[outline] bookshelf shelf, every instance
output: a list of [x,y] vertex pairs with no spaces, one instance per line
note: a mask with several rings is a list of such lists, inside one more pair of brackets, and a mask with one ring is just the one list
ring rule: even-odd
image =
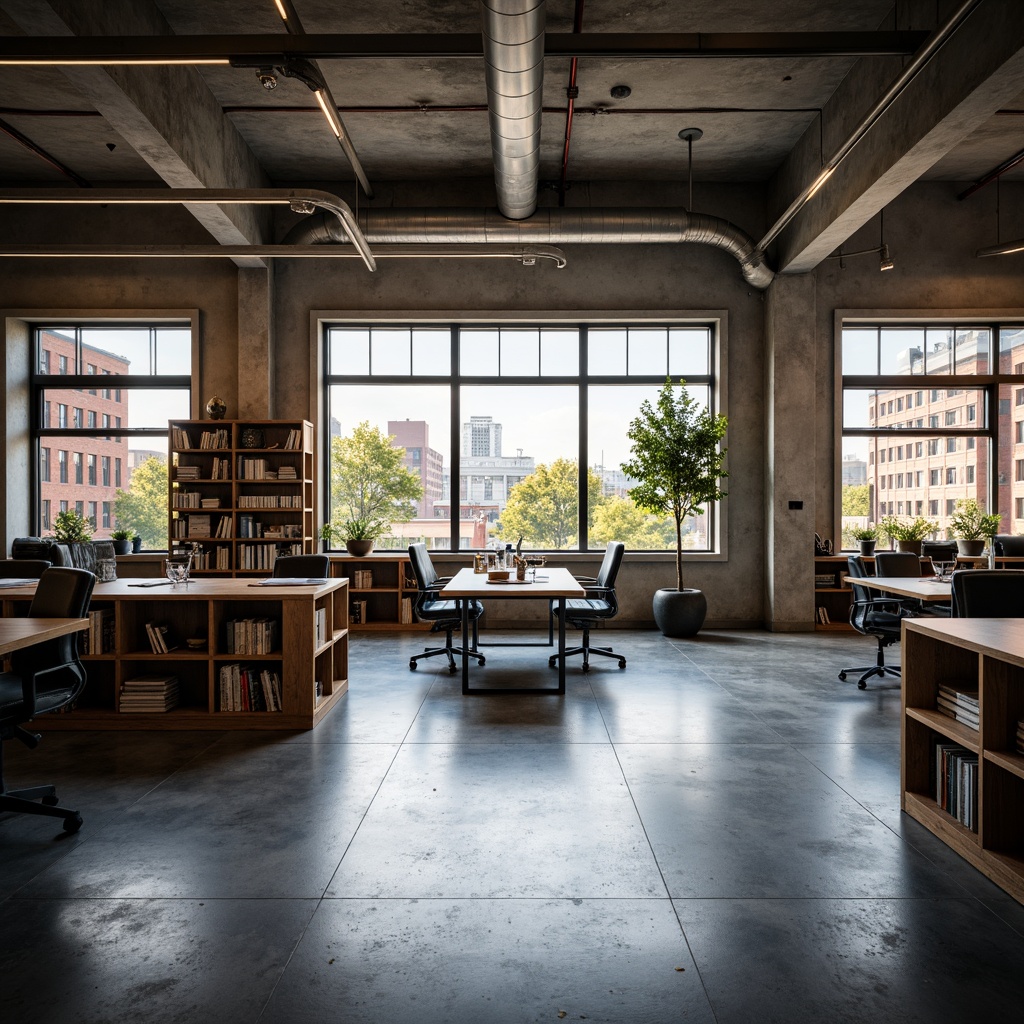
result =
[[[1024,756],[1017,751],[1019,724],[1024,718],[1024,619],[905,619],[903,626],[903,659],[901,763],[901,806],[907,812],[1016,899],[1024,904]],[[955,720],[939,711],[940,687],[965,693],[976,691],[978,730]],[[940,806],[941,792],[958,788],[959,800],[974,810],[974,827],[967,827],[959,814],[949,813]],[[948,759],[958,758],[959,775],[945,771]],[[973,774],[976,792],[970,786]]]

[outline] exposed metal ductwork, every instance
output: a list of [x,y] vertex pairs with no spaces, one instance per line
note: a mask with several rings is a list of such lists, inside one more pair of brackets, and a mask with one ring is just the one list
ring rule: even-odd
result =
[[481,0],[488,111],[498,208],[505,217],[515,220],[529,218],[536,210],[540,155],[545,20],[546,14],[545,0]]
[[[691,243],[711,245],[730,253],[739,263],[745,280],[758,289],[768,288],[775,276],[744,230],[723,219],[680,209],[646,208],[542,208],[528,220],[509,220],[497,210],[456,208],[444,209],[426,208],[404,209],[362,209],[356,216],[368,244],[502,244],[506,245],[637,244]],[[315,214],[296,225],[283,240],[285,244],[302,245],[344,242],[348,240],[337,218]]]

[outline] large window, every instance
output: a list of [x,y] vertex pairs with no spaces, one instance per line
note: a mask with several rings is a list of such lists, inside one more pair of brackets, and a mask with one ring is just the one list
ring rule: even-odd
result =
[[[720,413],[716,325],[704,322],[624,325],[367,325],[329,324],[324,331],[326,426],[324,430],[327,518],[337,525],[345,518],[358,468],[352,458],[357,437],[362,450],[372,441],[402,450],[401,464],[419,483],[407,514],[395,516],[377,546],[401,548],[418,539],[435,549],[478,548],[521,541],[529,550],[595,550],[618,538],[635,550],[672,550],[676,542],[671,524],[641,514],[627,496],[631,484],[618,467],[630,455],[626,428],[645,398],[654,401],[667,376],[686,379],[688,390],[710,411]],[[696,552],[718,550],[716,508],[686,524],[685,547]]]
[[[1024,327],[1010,324],[868,324],[847,322],[842,329],[840,352],[842,375],[842,533],[845,546],[852,546],[850,530],[889,514],[926,515],[937,523],[935,537],[945,537],[951,513],[958,499],[973,498],[1002,516],[1001,532],[1024,533],[1017,496],[1024,493],[1017,466],[1024,457],[1024,410],[1017,397],[1024,392]],[[887,452],[890,463],[896,450],[908,484],[895,508],[881,473]],[[942,386],[908,390],[908,377],[940,377]],[[902,412],[896,405],[901,394],[906,399]]]
[[[191,416],[192,330],[186,322],[152,324],[37,324],[34,330],[33,421],[39,471],[33,483],[36,498],[34,510],[39,530],[48,528],[49,509],[75,507],[94,520],[94,538],[106,538],[117,525],[136,529],[146,548],[159,550],[167,547],[167,421]],[[116,377],[117,388],[96,389],[96,375]],[[57,480],[49,479],[49,451],[57,449]],[[124,458],[126,470],[122,480],[120,468]]]

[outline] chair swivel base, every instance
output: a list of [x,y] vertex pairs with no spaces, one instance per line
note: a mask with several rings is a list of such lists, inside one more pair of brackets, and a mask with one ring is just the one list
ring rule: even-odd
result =
[[54,785],[49,785],[27,789],[0,793],[0,812],[22,813],[64,818],[63,828],[66,833],[77,833],[84,822],[79,812],[59,806]]
[[[619,669],[626,669],[626,658],[613,652],[611,647],[580,646],[565,650],[565,658],[578,654],[583,654],[582,672],[589,672],[589,655],[594,654],[617,659]],[[554,668],[557,664],[559,655],[552,655],[549,659],[549,667]]]
[[[456,656],[461,657],[463,653],[462,648],[455,647],[426,648],[423,653],[412,656],[409,663],[410,670],[415,670],[419,660],[438,655],[447,655],[449,673],[453,674],[458,671],[455,659]],[[471,649],[467,653],[478,661],[479,665],[485,665],[485,656]]]
[[844,682],[850,673],[863,673],[857,681],[858,688],[862,690],[867,689],[867,680],[876,675],[884,678],[887,674],[898,678],[902,677],[900,667],[890,666],[882,664],[868,667],[863,667],[845,669],[838,673],[838,678]]

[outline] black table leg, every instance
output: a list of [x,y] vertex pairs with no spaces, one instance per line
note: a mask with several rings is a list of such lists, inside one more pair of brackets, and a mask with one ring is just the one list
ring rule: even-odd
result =
[[469,612],[470,600],[465,598],[460,600],[461,608],[462,674],[462,693],[465,695],[469,693]]
[[566,650],[565,637],[565,618],[566,606],[564,597],[560,597],[558,601],[558,619],[559,625],[558,648],[558,662],[559,670],[558,693],[563,695],[565,692],[566,658],[565,654]]

